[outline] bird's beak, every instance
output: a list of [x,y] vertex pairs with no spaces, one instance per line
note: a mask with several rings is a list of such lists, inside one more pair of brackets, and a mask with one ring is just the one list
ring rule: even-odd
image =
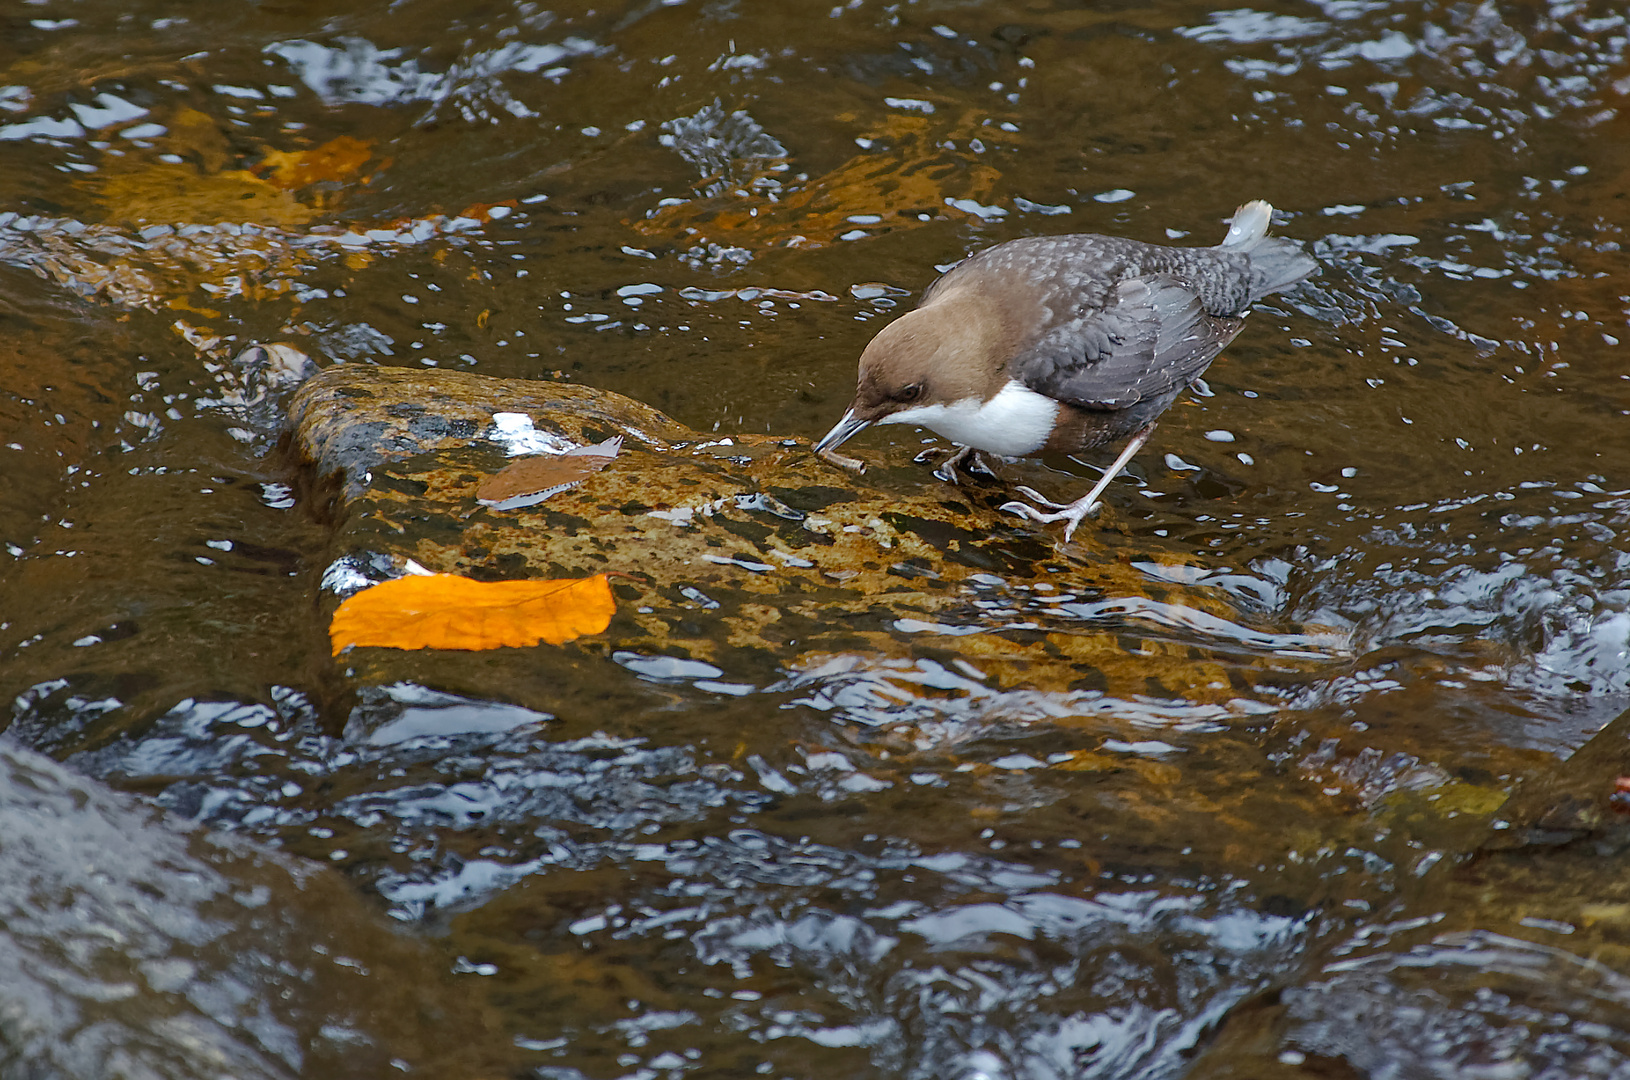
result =
[[858,460],[834,453],[836,447],[870,425],[873,421],[857,418],[854,408],[850,408],[836,425],[814,445],[813,449],[816,455],[827,461],[845,468],[860,470],[864,468]]
[[818,454],[833,449],[870,425],[871,421],[857,418],[854,409],[850,408],[836,426],[814,445],[814,451]]

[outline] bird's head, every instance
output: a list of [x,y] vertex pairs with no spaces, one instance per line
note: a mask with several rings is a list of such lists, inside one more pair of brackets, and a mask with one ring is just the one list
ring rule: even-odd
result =
[[1004,364],[1009,351],[999,313],[978,298],[953,294],[904,315],[884,328],[867,346],[860,359],[856,394],[843,419],[814,446],[817,454],[824,454],[872,424],[917,423],[933,428],[931,417],[953,402],[988,400],[1005,384]]

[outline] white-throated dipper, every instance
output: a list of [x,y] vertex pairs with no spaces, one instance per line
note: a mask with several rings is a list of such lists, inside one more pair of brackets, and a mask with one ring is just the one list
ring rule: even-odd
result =
[[860,464],[831,451],[871,424],[908,423],[928,428],[962,446],[953,463],[972,449],[1015,458],[1047,451],[1073,453],[1128,438],[1125,448],[1088,494],[1069,505],[1054,504],[1024,486],[1018,490],[1052,510],[1048,513],[1016,501],[1002,508],[1041,522],[1066,521],[1066,541],[1108,485],[1149,437],[1159,417],[1241,330],[1250,304],[1310,276],[1318,265],[1295,241],[1267,236],[1274,208],[1262,200],[1240,206],[1221,245],[1207,248],[1176,248],[1093,234],[1028,237],[1005,242],[971,256],[929,285],[919,306],[882,329],[861,354],[856,396],[841,421],[815,445],[815,453],[836,464],[856,469]]

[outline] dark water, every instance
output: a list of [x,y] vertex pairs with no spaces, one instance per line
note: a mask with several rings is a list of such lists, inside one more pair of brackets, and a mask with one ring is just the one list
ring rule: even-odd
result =
[[[1630,174],[1630,21],[1611,4],[1315,2],[1213,10],[1201,4],[653,3],[553,11],[534,3],[178,5],[47,2],[0,15],[0,660],[13,740],[174,814],[278,853],[399,926],[390,944],[354,912],[298,911],[295,938],[351,948],[362,999],[341,1033],[315,1031],[306,1003],[256,1022],[210,1003],[219,973],[141,964],[170,948],[108,937],[125,985],[188,998],[226,1049],[209,1058],[170,1010],[99,1012],[67,959],[27,1021],[38,1048],[96,1030],[106,1075],[218,1075],[234,1059],[274,1076],[408,1070],[545,1077],[1560,1077],[1621,1075],[1630,1065],[1630,899],[1612,778],[1630,770],[1620,716],[1630,704],[1630,380],[1623,224]],[[1096,231],[1208,245],[1247,198],[1269,199],[1324,272],[1260,309],[1198,394],[1174,407],[1050,592],[990,578],[968,594],[964,627],[1122,628],[1144,648],[1217,657],[1215,684],[1132,693],[1027,680],[898,625],[890,649],[737,665],[566,646],[526,682],[486,658],[426,659],[419,678],[381,683],[328,657],[323,573],[344,550],[275,443],[300,372],[233,365],[248,342],[294,340],[319,362],[446,367],[615,389],[703,431],[820,435],[842,412],[864,342],[945,266],[986,244],[1034,232]],[[478,1015],[425,1046],[399,1019],[405,984]],[[1163,603],[1072,587],[1075,565],[1123,562],[1171,592]],[[79,921],[67,868],[13,910]],[[1062,460],[1013,466],[1011,474],[1057,495],[1094,473]],[[178,942],[198,898],[134,887]],[[241,999],[299,997],[298,980],[232,971]],[[866,457],[916,449],[920,433],[895,427],[856,441]],[[18,1075],[73,1075],[71,1060],[37,1049],[16,1058]],[[37,936],[9,920],[6,949],[38,966]],[[937,491],[927,469],[900,469],[878,481]],[[106,839],[108,875],[149,874]],[[1227,602],[1234,617],[1200,617],[1186,595]],[[131,831],[137,851],[181,842]]]

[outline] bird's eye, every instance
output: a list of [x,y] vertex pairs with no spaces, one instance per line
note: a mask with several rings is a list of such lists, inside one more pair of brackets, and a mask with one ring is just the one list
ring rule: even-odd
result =
[[922,396],[923,390],[923,384],[919,383],[912,383],[901,388],[898,394],[898,399],[903,402],[908,403],[916,401]]

